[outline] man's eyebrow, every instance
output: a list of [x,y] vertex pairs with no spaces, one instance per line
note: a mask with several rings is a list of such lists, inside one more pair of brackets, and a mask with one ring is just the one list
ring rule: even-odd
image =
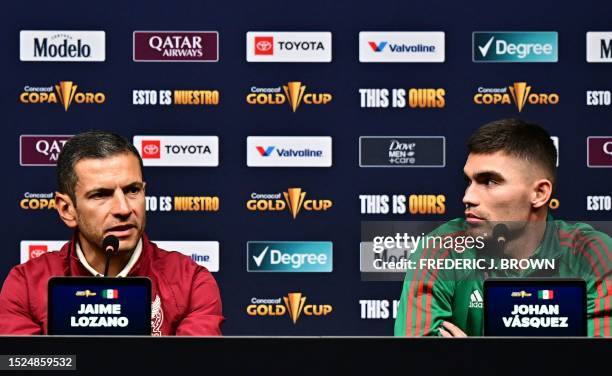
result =
[[85,196],[91,196],[91,195],[100,193],[105,194],[111,194],[114,190],[110,188],[98,187],[90,190],[85,193]]
[[122,189],[135,188],[142,188],[144,186],[143,182],[135,181],[137,182],[133,182],[122,187]]
[[474,179],[478,181],[484,180],[487,179],[491,179],[497,181],[505,181],[505,179],[502,174],[496,171],[492,170],[488,170],[484,171],[481,171],[474,174]]
[[[107,194],[111,194],[114,190],[113,188],[97,187],[86,192],[85,195],[88,196],[98,193]],[[143,182],[136,181],[128,184],[122,187],[123,190],[131,188],[141,188],[144,186]]]
[[[480,180],[486,178],[490,178],[496,180],[505,180],[502,174],[496,171],[492,170],[483,170],[485,171],[480,171],[473,174],[475,180]],[[470,180],[471,179],[469,175],[463,170],[462,169],[461,173],[464,178],[468,180]]]

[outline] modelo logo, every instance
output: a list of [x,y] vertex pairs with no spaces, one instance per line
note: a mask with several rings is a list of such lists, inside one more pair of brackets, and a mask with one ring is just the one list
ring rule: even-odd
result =
[[590,63],[608,63],[612,62],[612,32],[586,32],[586,60]]
[[22,30],[20,33],[20,61],[55,61],[59,62],[63,61],[80,62],[96,62],[105,61],[105,31],[50,31]]
[[20,166],[56,166],[58,156],[66,142],[73,136],[71,135],[20,135]]
[[133,36],[133,61],[139,62],[217,62],[219,57],[218,46],[218,32],[214,31],[134,31]]

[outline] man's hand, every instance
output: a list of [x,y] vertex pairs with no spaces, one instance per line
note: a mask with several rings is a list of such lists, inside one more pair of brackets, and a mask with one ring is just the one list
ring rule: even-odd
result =
[[442,337],[452,338],[455,337],[467,337],[467,335],[458,327],[450,322],[446,321],[443,321],[442,326],[444,327],[440,327],[439,330]]

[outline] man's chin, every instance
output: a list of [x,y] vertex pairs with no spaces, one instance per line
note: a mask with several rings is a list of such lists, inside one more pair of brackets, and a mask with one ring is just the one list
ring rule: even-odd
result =
[[491,225],[489,221],[485,220],[481,220],[477,221],[466,221],[467,227],[467,234],[474,236],[485,236],[491,233]]
[[137,244],[140,239],[140,235],[136,234],[131,236],[119,238],[119,252],[129,252],[135,249]]

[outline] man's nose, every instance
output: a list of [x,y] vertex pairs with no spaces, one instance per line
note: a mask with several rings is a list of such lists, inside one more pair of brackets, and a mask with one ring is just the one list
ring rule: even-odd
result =
[[475,206],[479,205],[479,201],[478,198],[474,184],[470,184],[466,189],[464,193],[463,200],[462,200],[464,204],[466,207]]
[[129,204],[127,198],[122,190],[118,189],[115,193],[113,199],[112,214],[116,216],[120,216],[122,217],[129,216],[130,212],[131,212]]

